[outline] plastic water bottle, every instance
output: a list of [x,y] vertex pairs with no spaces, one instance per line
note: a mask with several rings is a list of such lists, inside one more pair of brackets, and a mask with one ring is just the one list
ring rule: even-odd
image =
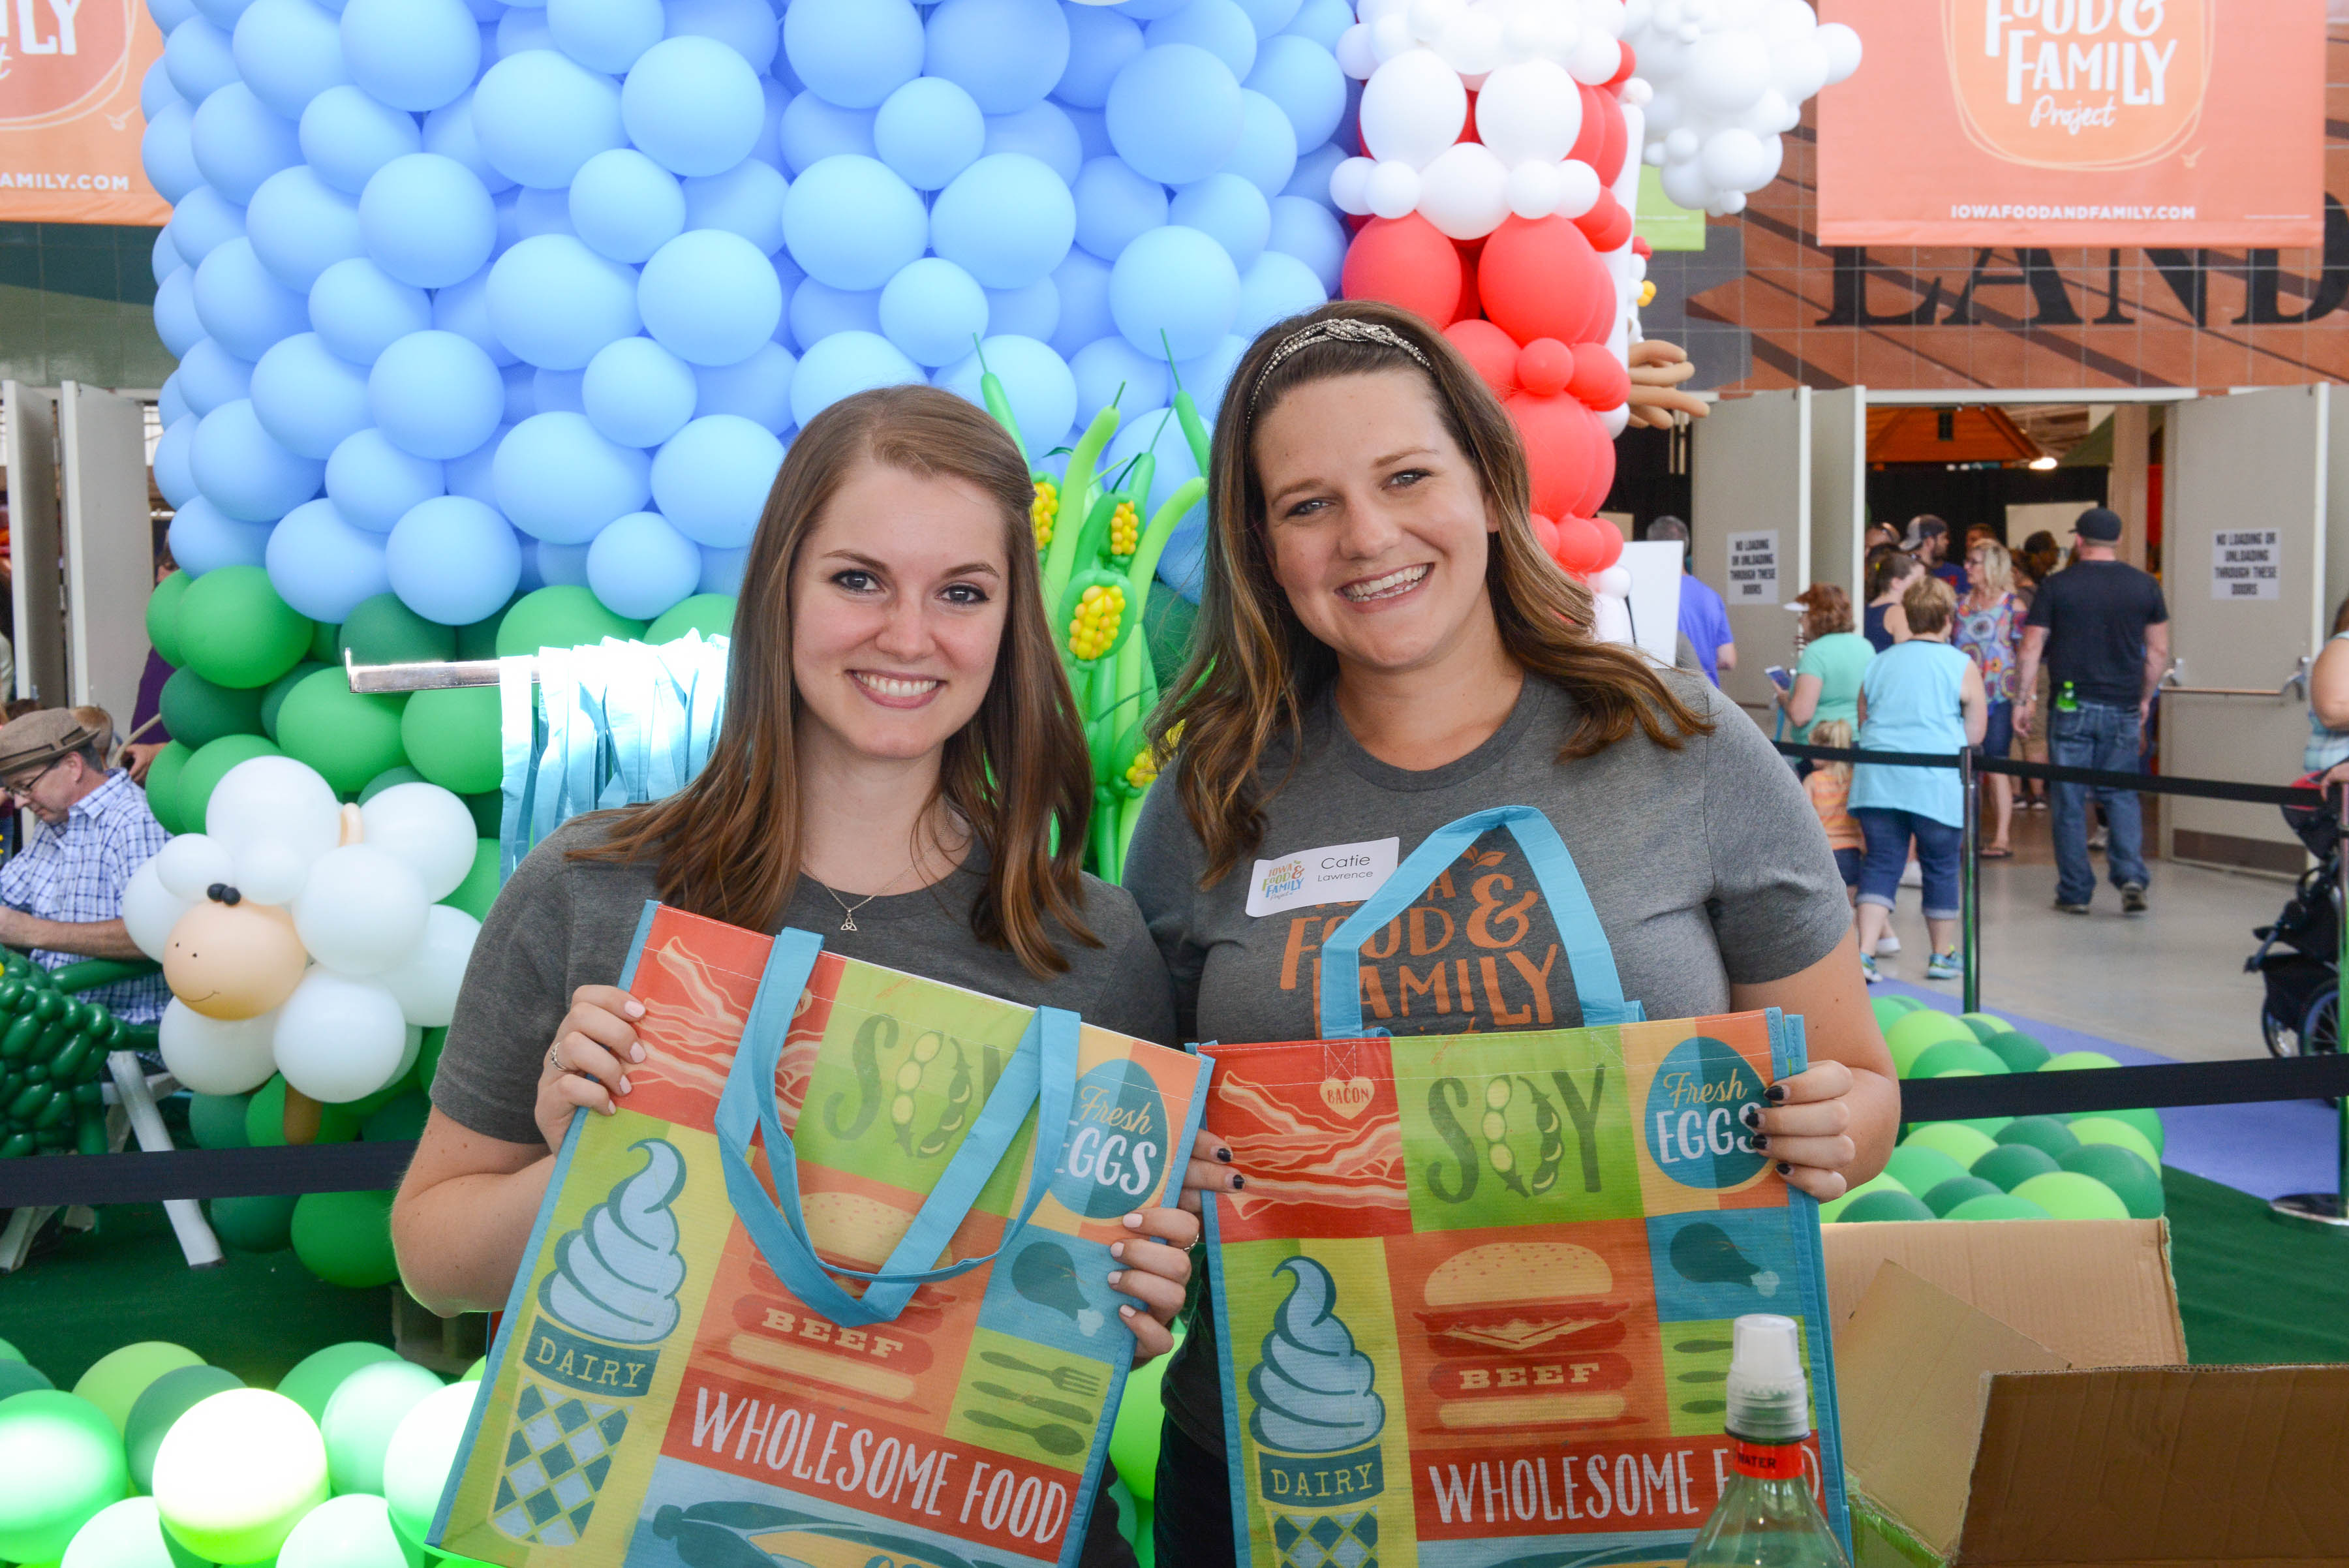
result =
[[1815,1500],[1805,1472],[1804,1439],[1810,1434],[1807,1394],[1796,1323],[1785,1315],[1754,1314],[1736,1318],[1726,1389],[1726,1428],[1734,1444],[1733,1480],[1697,1536],[1687,1558],[1688,1568],[1849,1568],[1846,1555]]

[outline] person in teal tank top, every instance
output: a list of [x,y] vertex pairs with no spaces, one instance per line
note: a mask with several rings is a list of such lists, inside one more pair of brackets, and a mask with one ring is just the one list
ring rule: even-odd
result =
[[1804,649],[1795,668],[1790,689],[1778,693],[1776,700],[1793,728],[1793,740],[1806,743],[1818,724],[1838,721],[1857,726],[1857,702],[1864,672],[1876,653],[1871,644],[1853,630],[1853,613],[1848,596],[1837,585],[1815,582],[1795,600],[1803,607]]
[[[1964,817],[1960,777],[1955,769],[1861,763],[1855,768],[1848,804],[1868,841],[1857,900],[1863,970],[1871,981],[1877,978],[1876,946],[1888,930],[1900,877],[1913,839],[1923,879],[1923,906],[1932,946],[1926,979],[1951,979],[1961,975],[1959,863]],[[1989,714],[1981,671],[1967,655],[1950,645],[1956,596],[1947,583],[1927,576],[1911,583],[1901,602],[1911,637],[1875,657],[1864,675],[1858,701],[1860,750],[1947,755],[1982,743]]]

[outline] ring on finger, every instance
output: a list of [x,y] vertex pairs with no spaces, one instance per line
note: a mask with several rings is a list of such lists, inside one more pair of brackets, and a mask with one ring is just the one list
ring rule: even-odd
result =
[[568,1074],[573,1070],[562,1058],[560,1053],[560,1041],[550,1045],[547,1056],[547,1064],[559,1074]]

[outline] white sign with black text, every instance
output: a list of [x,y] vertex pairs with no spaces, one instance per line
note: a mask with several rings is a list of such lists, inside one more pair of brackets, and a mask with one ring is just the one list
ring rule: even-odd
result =
[[2219,600],[2240,599],[2277,600],[2280,597],[2280,531],[2273,529],[2217,530],[2213,541],[2211,597]]
[[1778,531],[1772,530],[1733,534],[1729,536],[1726,603],[1733,606],[1776,604],[1779,599],[1778,578]]

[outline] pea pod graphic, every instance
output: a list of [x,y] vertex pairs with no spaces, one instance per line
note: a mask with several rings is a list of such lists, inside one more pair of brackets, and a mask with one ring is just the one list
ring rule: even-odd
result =
[[1511,1078],[1505,1075],[1489,1081],[1485,1094],[1486,1106],[1479,1127],[1488,1143],[1487,1160],[1503,1184],[1520,1196],[1527,1196],[1526,1188],[1516,1168],[1516,1156],[1508,1142],[1507,1109],[1514,1093]]
[[965,1125],[972,1095],[972,1077],[967,1055],[959,1043],[955,1043],[955,1068],[947,1085],[947,1102],[935,1128],[922,1139],[916,1151],[918,1157],[929,1158],[944,1152],[955,1134]]
[[897,1065],[893,1082],[895,1091],[889,1106],[894,1139],[909,1155],[915,1152],[911,1128],[916,1107],[914,1096],[923,1082],[928,1064],[938,1057],[944,1039],[936,1031],[926,1032],[916,1038],[905,1060]]
[[852,1061],[857,1080],[858,1104],[845,1126],[840,1118],[844,1094],[834,1094],[827,1100],[824,1114],[826,1128],[836,1137],[851,1140],[861,1136],[875,1117],[882,1100],[879,1064],[880,1052],[894,1048],[899,1029],[896,1020],[885,1014],[873,1014],[863,1022],[852,1047]]
[[1555,1105],[1530,1078],[1520,1078],[1533,1100],[1535,1128],[1541,1141],[1536,1167],[1529,1182],[1530,1192],[1535,1195],[1546,1193],[1555,1185],[1565,1151],[1561,1119]]

